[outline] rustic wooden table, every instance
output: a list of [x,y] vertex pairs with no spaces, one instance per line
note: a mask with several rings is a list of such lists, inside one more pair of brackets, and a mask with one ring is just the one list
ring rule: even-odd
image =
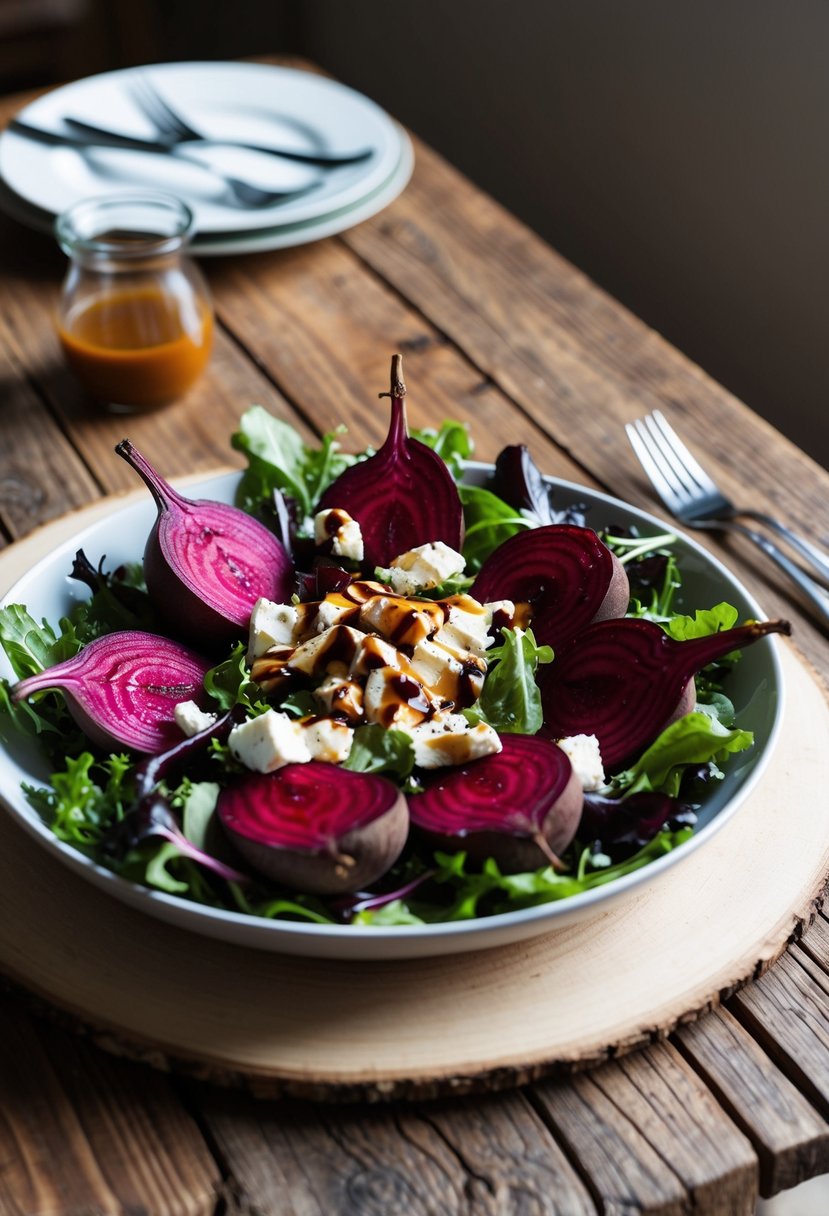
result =
[[[12,1213],[221,1212],[378,1214],[556,1212],[750,1214],[757,1199],[829,1169],[829,923],[822,915],[764,976],[670,1038],[587,1073],[510,1092],[412,1105],[329,1107],[291,1101],[265,1102],[123,1061],[31,1010],[19,993],[0,1001],[0,1211]],[[378,443],[385,425],[375,396],[386,380],[390,350],[405,352],[414,426],[460,417],[473,423],[478,457],[490,460],[504,443],[527,442],[545,471],[603,489],[648,509],[655,505],[624,436],[623,422],[661,406],[733,494],[767,506],[826,545],[829,540],[829,475],[630,314],[427,148],[419,144],[413,183],[393,207],[342,236],[295,250],[206,263],[220,323],[209,373],[186,400],[154,416],[129,419],[129,435],[168,476],[235,462],[227,442],[242,409],[255,400],[310,435],[347,421],[353,444]],[[50,240],[0,219],[0,440],[0,546],[102,494],[135,487],[131,472],[110,454],[125,421],[97,413],[61,366],[51,315],[63,266]],[[770,613],[792,619],[798,648],[821,673],[829,671],[827,644],[771,566],[740,538],[705,542],[743,578]],[[6,119],[22,102],[10,98],[0,116]]]

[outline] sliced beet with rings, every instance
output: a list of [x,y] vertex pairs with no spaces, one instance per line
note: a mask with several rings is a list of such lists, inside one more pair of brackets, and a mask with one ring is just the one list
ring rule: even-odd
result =
[[790,623],[781,620],[752,623],[699,638],[676,641],[659,626],[642,618],[600,621],[581,632],[557,653],[554,662],[539,672],[545,722],[540,733],[553,739],[580,734],[596,734],[605,770],[614,771],[641,752],[675,716],[691,678],[710,663],[771,633],[790,634]]
[[360,890],[375,881],[391,867],[403,849],[408,835],[409,819],[405,797],[392,782],[381,776],[351,771],[332,764],[312,760],[304,764],[289,764],[271,773],[250,775],[220,793],[216,809],[219,820],[238,852],[258,873],[292,889],[318,894],[341,894]]
[[582,788],[567,755],[556,744],[536,736],[514,734],[501,736],[502,751],[457,767],[441,770],[427,782],[424,792],[409,797],[411,823],[425,833],[434,846],[449,851],[464,850],[476,862],[492,856],[503,872],[533,871],[547,864],[561,868],[560,856],[573,839],[584,803]]
[[591,529],[561,524],[554,524],[517,533],[498,547],[484,563],[471,589],[471,594],[482,603],[506,599],[530,605],[532,630],[537,642],[550,645],[555,649],[593,621],[621,617],[627,609],[629,598],[628,580],[623,566]]

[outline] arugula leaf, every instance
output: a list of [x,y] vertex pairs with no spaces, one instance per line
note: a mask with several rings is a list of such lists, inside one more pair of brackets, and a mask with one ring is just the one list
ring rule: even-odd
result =
[[402,782],[411,775],[414,764],[414,749],[411,737],[404,731],[392,729],[387,730],[379,724],[359,726],[355,731],[349,755],[342,767],[357,772],[384,773],[397,778]]
[[234,646],[228,658],[207,671],[204,678],[204,688],[217,703],[221,712],[227,712],[238,704],[242,704],[253,713],[264,712],[268,707],[260,701],[260,690],[258,685],[251,679],[246,660],[246,647],[244,642],[238,642]]
[[[420,888],[415,896],[394,910],[395,923],[408,923],[403,919],[407,911],[427,923],[462,920],[517,910],[563,899],[611,882],[646,865],[684,843],[694,832],[690,827],[675,831],[663,830],[634,855],[614,865],[607,865],[607,858],[584,851],[575,872],[559,874],[550,867],[514,874],[502,874],[496,862],[490,858],[479,868],[468,868],[466,853],[435,853],[437,870],[428,889]],[[375,912],[370,909],[359,913],[359,924],[378,923],[378,917],[387,909],[381,908]],[[441,898],[441,888],[450,899]]]
[[464,510],[465,532],[463,550],[467,574],[476,573],[489,555],[504,541],[518,532],[533,526],[532,522],[499,497],[483,487],[460,484],[458,490]]
[[421,925],[426,923],[422,918],[414,914],[403,900],[396,899],[375,909],[367,909],[357,912],[349,922],[353,925],[380,925],[384,926],[405,925]]
[[488,672],[481,695],[474,708],[466,714],[487,722],[500,732],[536,734],[543,722],[543,715],[540,690],[535,680],[537,665],[552,662],[553,652],[551,646],[537,646],[532,630],[501,629],[504,644],[487,652],[488,662],[496,661],[497,665]]
[[340,452],[337,436],[339,431],[325,434],[317,447],[306,445],[293,427],[272,415],[257,404],[246,411],[240,421],[240,429],[231,437],[232,446],[246,455],[249,463],[237,489],[236,504],[251,514],[260,515],[263,509],[269,511],[274,488],[281,490],[297,504],[300,530],[307,531],[311,528],[311,517],[315,506],[324,491],[344,470],[361,458]]
[[715,716],[699,710],[685,716],[667,727],[629,769],[613,777],[610,784],[614,791],[630,794],[644,790],[658,790],[676,798],[685,766],[723,761],[729,754],[744,750],[753,744],[753,732],[725,727]]
[[199,850],[208,850],[208,833],[215,810],[221,786],[213,782],[202,782],[192,783],[187,781],[180,793],[182,820],[182,831],[187,840]]
[[335,918],[327,913],[321,901],[311,896],[299,894],[292,898],[260,898],[250,897],[236,884],[230,883],[230,889],[238,909],[248,915],[257,916],[272,919],[284,918],[322,924],[336,923]]

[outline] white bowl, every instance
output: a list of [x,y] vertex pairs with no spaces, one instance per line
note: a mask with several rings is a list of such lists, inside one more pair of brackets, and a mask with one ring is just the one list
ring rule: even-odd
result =
[[[48,767],[33,745],[22,739],[0,751],[0,796],[17,822],[47,849],[87,880],[135,908],[198,933],[250,947],[312,957],[371,959],[399,959],[461,952],[514,942],[605,911],[612,901],[631,896],[705,844],[731,816],[760,779],[774,747],[783,708],[782,676],[776,639],[766,638],[749,647],[729,679],[728,694],[735,706],[739,725],[754,732],[755,746],[730,758],[724,780],[713,790],[701,810],[697,830],[689,842],[633,873],[591,891],[533,908],[468,921],[419,926],[346,926],[274,921],[211,908],[137,885],[116,875],[57,839],[23,797],[20,782],[41,783],[48,779]],[[24,603],[35,618],[57,622],[74,599],[87,597],[80,584],[67,577],[75,551],[82,546],[95,565],[104,554],[108,568],[140,559],[156,513],[148,494],[146,501],[124,505],[51,552],[13,586],[1,603]],[[763,612],[740,582],[691,538],[680,534],[675,548],[684,579],[675,607],[689,612],[727,600],[738,609],[741,617],[764,618]],[[549,479],[557,508],[584,502],[589,527],[636,526],[647,532],[677,531],[663,521],[611,497],[569,482]],[[187,495],[231,502],[239,475],[232,472],[187,485]],[[491,466],[469,463],[467,480],[481,482],[491,470]],[[0,674],[12,676],[5,656],[0,655]]]

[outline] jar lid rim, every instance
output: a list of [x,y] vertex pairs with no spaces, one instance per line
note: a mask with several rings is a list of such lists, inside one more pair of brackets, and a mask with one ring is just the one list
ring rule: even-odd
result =
[[57,241],[68,256],[83,254],[135,259],[172,252],[181,248],[192,236],[195,226],[195,217],[189,206],[178,197],[160,192],[143,191],[139,193],[93,196],[76,201],[56,218],[54,228]]

